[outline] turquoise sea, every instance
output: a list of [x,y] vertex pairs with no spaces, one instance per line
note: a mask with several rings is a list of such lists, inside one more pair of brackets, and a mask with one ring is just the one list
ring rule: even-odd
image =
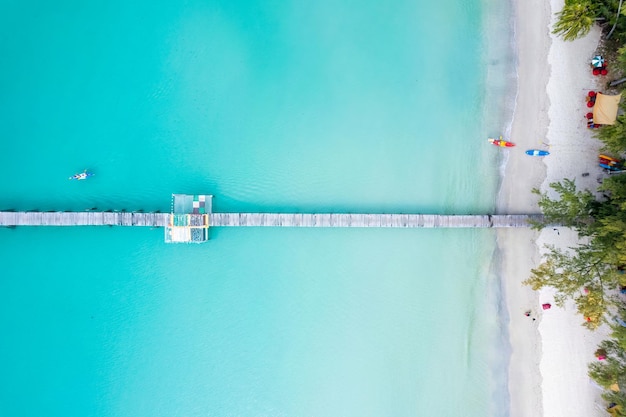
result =
[[[169,210],[171,193],[214,193],[214,211],[493,213],[503,152],[486,143],[486,137],[506,133],[510,123],[515,83],[510,4],[493,0],[431,1],[322,0],[311,3],[290,0],[74,1],[0,0],[0,144],[0,210]],[[210,241],[202,245],[165,245],[160,228],[0,228],[0,416],[301,417],[508,416],[508,322],[500,291],[495,234],[488,230],[408,230],[213,228]],[[89,167],[97,176],[87,181],[68,181],[68,176]]]

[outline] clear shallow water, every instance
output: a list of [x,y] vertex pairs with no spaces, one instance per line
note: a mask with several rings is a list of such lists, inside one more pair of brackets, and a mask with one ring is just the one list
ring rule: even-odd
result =
[[[319,2],[305,7],[294,2],[191,2],[167,4],[109,2],[101,5],[3,3],[0,52],[10,64],[0,68],[0,132],[5,150],[0,165],[2,209],[125,209],[168,210],[171,192],[213,192],[216,211],[335,211],[491,213],[497,182],[497,150],[485,146],[485,137],[506,130],[506,94],[493,100],[491,86],[504,93],[511,74],[509,57],[491,56],[508,45],[506,28],[491,25],[508,11],[484,2],[398,2],[392,9],[373,2]],[[506,374],[497,277],[490,271],[495,237],[491,231],[435,230],[340,230],[212,229],[210,243],[199,246],[166,246],[161,230],[104,228],[42,229],[0,229],[3,270],[0,282],[0,324],[6,333],[0,342],[4,373],[0,381],[0,410],[8,415],[321,416],[504,415]],[[91,181],[69,182],[66,177],[87,167],[98,174]]]

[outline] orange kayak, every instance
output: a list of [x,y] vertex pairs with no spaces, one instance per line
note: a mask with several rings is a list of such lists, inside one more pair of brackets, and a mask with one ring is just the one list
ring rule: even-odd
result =
[[599,157],[600,160],[605,160],[611,162],[613,162],[617,163],[621,161],[620,160],[606,155],[600,154]]

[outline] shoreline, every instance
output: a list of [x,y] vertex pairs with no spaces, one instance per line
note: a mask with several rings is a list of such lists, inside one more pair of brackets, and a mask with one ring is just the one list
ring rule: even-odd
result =
[[[549,32],[556,19],[555,13],[563,8],[564,0],[532,1],[513,3],[515,27],[514,41],[517,52],[517,93],[511,128],[511,139],[517,146],[510,152],[498,193],[496,207],[498,213],[539,213],[538,197],[530,192],[535,187],[547,192],[550,183],[567,178],[575,178],[577,186],[595,191],[598,185],[596,181],[603,171],[597,166],[597,156],[601,143],[593,138],[584,118],[586,112],[585,97],[588,90],[595,89],[599,81],[590,73],[589,62],[600,40],[600,30],[596,27],[584,38],[568,43]],[[594,358],[593,353],[608,331],[601,329],[592,333],[582,326],[582,320],[572,305],[543,311],[540,303],[554,303],[551,290],[534,291],[521,283],[530,276],[530,270],[538,266],[547,244],[563,248],[575,246],[579,239],[573,231],[561,228],[538,231],[529,229],[497,231],[497,249],[501,258],[500,281],[509,319],[507,331],[510,347],[508,373],[509,417],[597,416],[606,415],[601,406],[600,390],[587,377],[587,366]],[[544,158],[529,157],[523,154],[526,149],[547,149],[552,153]],[[530,310],[532,314],[528,318],[524,313]]]
[[[517,146],[510,151],[497,198],[497,212],[538,213],[537,197],[531,190],[540,186],[546,175],[547,171],[542,159],[525,156],[523,150],[537,147],[537,138],[546,138],[549,122],[547,114],[549,99],[546,93],[550,70],[547,65],[536,65],[537,62],[545,62],[551,45],[548,27],[550,12],[549,5],[539,0],[532,0],[528,2],[514,2],[513,9],[515,26],[514,43],[517,54],[517,91],[511,126],[511,140]],[[510,348],[508,374],[509,417],[537,417],[543,415],[542,394],[541,390],[542,378],[539,368],[542,348],[538,328],[540,319],[537,315],[538,294],[520,283],[530,275],[530,270],[539,263],[539,251],[536,243],[539,233],[531,229],[521,230],[502,230],[497,232],[497,246],[501,262],[500,281],[509,319],[507,331]],[[526,310],[532,310],[532,318],[524,315]]]

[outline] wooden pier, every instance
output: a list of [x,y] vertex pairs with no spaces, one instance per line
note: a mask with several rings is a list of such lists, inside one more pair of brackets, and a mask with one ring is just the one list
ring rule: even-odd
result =
[[[536,214],[506,215],[441,215],[419,214],[353,214],[331,213],[304,214],[300,213],[208,213],[208,226],[213,227],[308,227],[323,228],[328,227],[339,228],[516,228],[529,227],[529,220],[541,221],[544,216]],[[167,227],[170,223],[171,213],[117,212],[38,212],[32,211],[24,212],[0,211],[0,226],[10,227],[17,226],[128,226]],[[189,216],[202,216],[192,214]]]
[[172,194],[171,213],[112,211],[101,211],[89,210],[80,212],[64,211],[0,211],[0,227],[35,226],[115,226],[164,228],[165,243],[201,243],[209,240],[209,227],[290,227],[313,228],[521,228],[530,227],[532,221],[541,222],[544,217],[539,214],[493,215],[464,215],[335,213],[213,213],[212,194]]
[[97,212],[93,211],[81,212],[16,212],[4,211],[0,213],[0,226],[114,226],[134,226],[165,227],[168,223],[169,213],[118,212]]
[[510,228],[529,227],[529,220],[541,221],[542,215],[438,215],[416,214],[349,214],[327,213],[322,214],[232,213],[212,213],[210,223],[212,227],[242,226],[255,227],[340,227],[365,228]]

